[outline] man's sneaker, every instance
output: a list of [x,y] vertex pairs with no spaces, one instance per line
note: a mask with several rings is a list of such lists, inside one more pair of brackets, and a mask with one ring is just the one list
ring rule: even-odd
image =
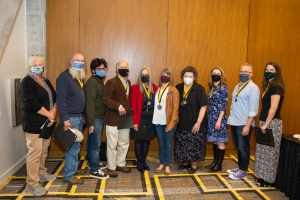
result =
[[47,190],[40,185],[33,187],[27,186],[26,185],[25,192],[33,194],[35,196],[41,196],[46,194],[47,192]]
[[64,180],[64,182],[70,184],[80,185],[85,181],[83,179],[79,179],[75,177],[71,178],[73,179],[68,180]]
[[247,173],[245,172],[241,172],[239,171],[233,174],[231,174],[230,173],[229,178],[236,180],[241,179],[247,176]]
[[233,169],[228,169],[227,172],[231,174],[237,173],[239,170],[239,168],[235,168]]
[[46,181],[55,180],[56,178],[56,176],[52,174],[48,174],[44,176],[40,176],[40,181]]
[[101,170],[100,168],[99,170],[95,172],[91,172],[90,175],[90,177],[101,179],[105,179],[109,178],[109,175],[108,175],[102,171]]
[[100,167],[98,168],[102,169],[106,169],[107,167],[107,165],[106,165],[101,162],[100,163]]

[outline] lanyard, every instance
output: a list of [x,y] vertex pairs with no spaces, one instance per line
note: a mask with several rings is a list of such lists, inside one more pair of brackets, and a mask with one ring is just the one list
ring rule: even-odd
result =
[[83,83],[81,79],[77,78],[78,81],[81,88],[83,88]]
[[209,97],[210,97],[210,100],[212,98],[214,91],[217,90],[220,86],[221,84],[217,86],[215,90],[214,89],[214,86],[212,86]]
[[148,98],[149,99],[150,99],[151,91],[146,89],[146,88],[144,84],[142,84],[145,92]]
[[183,98],[183,99],[187,99],[188,96],[190,91],[193,84],[191,84],[188,88],[188,89],[187,91],[185,85],[182,87],[184,87]]
[[246,81],[248,82],[243,83],[243,84],[236,92],[236,99],[238,95],[244,88],[249,82],[251,80]]
[[120,76],[118,74],[118,76],[122,83],[125,89],[126,92],[128,87],[128,82],[126,82],[126,85]]
[[268,89],[269,85],[269,82],[267,86],[267,87],[263,94],[262,95],[262,100],[264,96]]
[[160,104],[162,96],[169,85],[168,83],[167,86],[166,84],[162,92],[161,89],[163,88],[160,88],[158,97],[158,101]]

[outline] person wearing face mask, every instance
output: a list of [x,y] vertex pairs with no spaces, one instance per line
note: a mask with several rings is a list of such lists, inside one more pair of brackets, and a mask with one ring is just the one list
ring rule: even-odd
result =
[[100,151],[101,142],[103,125],[104,125],[106,110],[106,106],[103,102],[104,84],[103,80],[106,76],[107,64],[106,60],[102,58],[94,58],[91,62],[90,67],[92,75],[87,81],[84,86],[86,100],[85,113],[88,126],[87,152],[90,170],[90,176],[94,178],[105,179],[109,177],[108,175],[101,170],[107,168],[107,166],[101,163],[99,155]]
[[159,167],[155,170],[157,174],[158,173],[165,169],[165,175],[169,175],[171,173],[170,169],[170,165],[172,158],[172,143],[177,124],[178,120],[179,93],[177,89],[173,85],[173,79],[172,72],[170,68],[165,68],[160,72],[159,89],[155,96],[154,111],[152,123],[155,125],[156,132],[158,137],[159,145],[159,155],[160,163]]
[[[65,131],[70,128],[75,128],[82,132],[82,125],[86,101],[84,91],[83,82],[85,75],[85,71],[84,56],[79,53],[75,53],[70,59],[68,63],[67,69],[61,73],[58,77],[56,81],[57,91],[57,105],[60,115],[60,120],[64,125],[64,129]],[[65,152],[65,161],[63,177],[64,182],[71,184],[82,184],[84,180],[78,178],[73,175],[78,174],[84,174],[86,169],[78,169],[78,154],[80,150],[80,142],[74,142],[68,151]]]
[[253,75],[253,66],[247,63],[241,64],[239,76],[241,81],[234,89],[232,96],[232,101],[230,109],[230,114],[227,123],[231,125],[232,135],[233,142],[237,149],[238,153],[238,168],[228,169],[227,172],[230,173],[229,178],[237,180],[246,177],[249,164],[250,154],[250,146],[249,142],[250,140],[251,132],[255,123],[254,120],[255,116],[258,114],[260,90],[256,84],[252,82],[251,78]]
[[48,174],[45,164],[49,144],[50,146],[50,138],[48,139],[39,138],[39,134],[41,133],[41,128],[45,123],[48,118],[49,122],[45,125],[49,127],[53,125],[57,109],[56,102],[56,93],[50,81],[46,77],[46,67],[42,56],[33,55],[28,59],[29,63],[29,66],[26,70],[26,76],[22,78],[20,86],[21,102],[22,100],[21,107],[22,111],[21,115],[22,121],[22,125],[25,135],[28,151],[26,157],[26,163],[27,175],[25,191],[36,196],[41,196],[47,193],[47,190],[41,186],[40,181],[46,181],[55,180],[56,176],[52,174]]
[[266,64],[263,81],[263,89],[264,91],[262,95],[262,109],[260,113],[260,117],[259,126],[264,134],[266,129],[272,129],[273,136],[274,140],[274,147],[256,143],[255,162],[254,168],[254,172],[259,178],[255,180],[257,185],[263,187],[275,187],[275,182],[279,160],[280,148],[282,132],[282,128],[283,126],[280,114],[281,109],[284,98],[285,89],[280,66],[274,62],[270,62]]
[[[130,103],[133,110],[133,120],[134,128],[137,132],[139,125],[145,126],[148,134],[150,138],[153,138],[155,134],[155,128],[152,122],[154,107],[154,99],[157,88],[155,84],[152,81],[152,77],[149,68],[145,67],[140,70],[137,82],[136,84],[132,85],[131,90],[131,94]],[[146,157],[148,153],[150,142],[150,140],[143,141],[139,140],[135,140],[135,152],[137,159],[137,165],[138,171],[143,172],[150,169],[146,162]]]
[[222,170],[222,164],[225,152],[225,142],[228,142],[228,138],[227,119],[225,114],[228,100],[228,89],[226,85],[227,81],[224,73],[222,69],[218,67],[211,69],[211,75],[209,81],[210,90],[207,95],[209,101],[208,118],[208,125],[207,138],[209,142],[213,142],[213,153],[214,157],[213,162],[209,165],[205,167],[211,172],[216,172]]
[[121,59],[116,65],[116,71],[117,75],[112,79],[108,80],[104,88],[103,102],[107,105],[106,116],[106,127],[107,149],[107,158],[108,172],[110,177],[117,177],[118,175],[117,171],[120,171],[124,173],[129,173],[131,170],[131,168],[126,167],[126,155],[128,151],[129,145],[129,128],[117,130],[117,116],[126,114],[126,109],[130,109],[130,103],[131,83],[128,78],[129,72],[129,66],[127,62]]
[[206,96],[205,90],[203,86],[195,82],[198,76],[197,70],[192,66],[186,66],[181,72],[181,76],[184,82],[179,84],[176,87],[179,92],[180,97],[179,116],[179,120],[176,131],[175,136],[174,159],[183,163],[176,168],[179,170],[187,169],[188,173],[192,174],[196,172],[198,168],[198,161],[203,161],[205,157],[206,153],[206,143],[207,139],[206,137],[207,121],[206,110],[208,103]]

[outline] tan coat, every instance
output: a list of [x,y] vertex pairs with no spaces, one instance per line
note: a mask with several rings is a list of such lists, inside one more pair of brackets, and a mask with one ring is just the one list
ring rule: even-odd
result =
[[166,111],[165,109],[166,115],[167,128],[170,132],[172,130],[179,120],[178,111],[179,104],[180,98],[178,90],[173,86],[169,86],[169,87],[166,99]]
[[[130,90],[129,93],[128,98],[127,98],[125,89],[123,84],[117,74],[117,76],[107,81],[104,88],[103,102],[106,104],[107,108],[106,113],[106,117],[105,122],[106,120],[106,125],[113,126],[117,126],[117,115],[119,115],[119,111],[118,109],[121,104],[125,109],[131,108],[130,107]],[[128,83],[129,91],[131,87],[131,83],[128,79]]]

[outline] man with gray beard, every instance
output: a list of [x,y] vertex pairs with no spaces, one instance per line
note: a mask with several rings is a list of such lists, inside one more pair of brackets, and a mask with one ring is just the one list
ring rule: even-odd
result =
[[[56,102],[60,115],[60,121],[64,124],[64,128],[65,132],[68,128],[75,128],[82,132],[82,122],[84,113],[85,105],[85,97],[83,85],[83,80],[85,76],[84,66],[84,57],[82,54],[76,53],[71,58],[68,63],[68,68],[60,74],[56,81],[57,94],[57,98]],[[79,179],[74,176],[76,174],[84,174],[85,170],[83,169],[77,170],[78,164],[78,154],[80,150],[80,142],[74,142],[70,149],[65,152],[65,162],[64,169],[63,178],[66,183],[72,184],[76,184],[80,185],[83,183],[83,179]]]

